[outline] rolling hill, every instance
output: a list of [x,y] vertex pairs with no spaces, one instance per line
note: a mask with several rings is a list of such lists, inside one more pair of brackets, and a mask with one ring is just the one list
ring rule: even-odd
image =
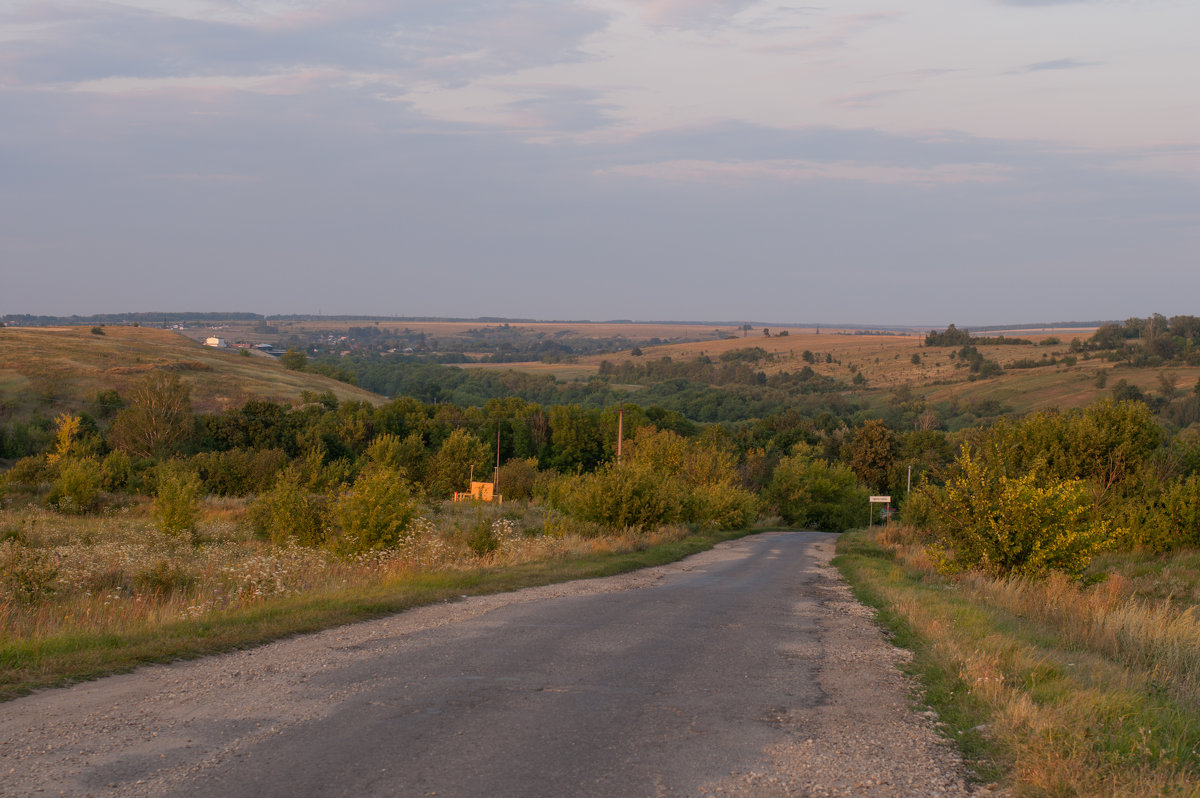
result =
[[379,403],[385,400],[378,395],[320,375],[287,370],[274,358],[258,353],[243,355],[237,350],[220,350],[204,346],[169,330],[125,326],[100,328],[104,334],[94,334],[89,327],[0,328],[0,405],[9,417],[26,417],[36,413],[47,415],[64,411],[90,411],[97,392],[113,389],[122,394],[140,375],[155,369],[175,369],[190,386],[193,408],[200,412],[212,412],[240,406],[251,399],[293,402],[306,391],[317,393],[331,392],[341,400],[355,400]]

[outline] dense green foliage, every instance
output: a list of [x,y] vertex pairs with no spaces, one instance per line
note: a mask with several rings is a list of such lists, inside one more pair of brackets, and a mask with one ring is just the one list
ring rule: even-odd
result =
[[802,447],[795,455],[783,458],[775,469],[765,493],[766,500],[787,523],[800,527],[838,532],[865,525],[868,511],[867,491],[860,487],[852,470],[845,466],[816,457],[810,449]]

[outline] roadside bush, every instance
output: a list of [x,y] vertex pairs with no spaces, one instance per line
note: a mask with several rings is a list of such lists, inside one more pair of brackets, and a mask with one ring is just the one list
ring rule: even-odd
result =
[[90,511],[95,505],[101,489],[101,466],[94,458],[64,458],[56,464],[58,473],[46,500],[47,504],[63,513],[80,514]]
[[937,495],[933,486],[923,485],[909,493],[900,506],[900,519],[904,524],[923,531],[930,529],[935,525],[938,517],[937,506],[933,497]]
[[766,499],[788,524],[804,528],[838,532],[862,526],[868,511],[868,493],[858,485],[854,472],[847,467],[812,457],[806,453],[782,459],[776,468],[766,492]]
[[1094,507],[1090,492],[1082,479],[1061,480],[1037,469],[1016,477],[1008,477],[976,455],[968,444],[963,446],[940,500],[927,490],[926,494],[939,505],[935,529],[942,542],[936,552],[944,571],[976,569],[992,574],[1038,576],[1052,570],[1075,574],[1084,570],[1094,555],[1111,546],[1116,536],[1108,523],[1094,519]]
[[500,550],[516,535],[515,526],[511,520],[503,518],[489,518],[484,515],[481,506],[476,513],[476,518],[464,532],[462,539],[468,549],[476,556],[482,557]]
[[601,525],[611,530],[630,528],[648,531],[663,525],[677,522],[682,518],[686,489],[680,481],[656,473],[650,469],[631,460],[621,464],[611,463],[590,474],[561,477],[550,489],[550,501],[552,506],[580,520]]
[[699,486],[691,491],[684,503],[684,516],[688,522],[715,529],[742,529],[751,526],[758,514],[758,499],[753,493],[729,482],[722,482],[715,484]]
[[362,472],[351,486],[343,490],[335,502],[331,512],[340,532],[334,542],[334,550],[343,555],[397,547],[407,541],[405,533],[419,514],[420,500],[410,483],[399,472],[379,466],[371,466]]
[[172,534],[195,533],[201,489],[200,481],[193,472],[178,464],[169,464],[158,469],[153,514],[161,530]]
[[299,466],[290,466],[278,474],[271,489],[261,494],[251,507],[250,514],[251,523],[256,532],[277,545],[285,545],[293,541],[299,545],[313,547],[326,543],[329,521],[328,502],[324,494],[314,492],[308,487]]

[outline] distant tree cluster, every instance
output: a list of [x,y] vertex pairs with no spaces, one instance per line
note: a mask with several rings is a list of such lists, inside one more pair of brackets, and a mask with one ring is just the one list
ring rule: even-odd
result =
[[967,329],[958,329],[952,322],[943,332],[931,331],[926,335],[925,346],[952,347],[993,345],[1033,345],[1031,340],[1019,338],[1011,338],[1003,336],[972,336]]

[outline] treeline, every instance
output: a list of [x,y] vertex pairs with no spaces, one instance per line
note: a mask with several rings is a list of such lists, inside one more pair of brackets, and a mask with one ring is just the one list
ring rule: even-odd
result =
[[649,385],[672,380],[681,380],[713,386],[739,385],[744,386],[765,386],[797,394],[828,393],[846,391],[851,387],[844,382],[816,373],[809,365],[796,372],[777,372],[770,375],[754,367],[759,361],[736,355],[742,350],[732,350],[716,361],[705,355],[678,361],[666,356],[658,359],[637,361],[629,360],[616,364],[603,360],[599,367],[599,375],[614,382]]
[[956,347],[994,345],[1031,345],[1032,341],[1026,339],[1001,336],[972,336],[968,329],[959,329],[952,323],[943,331],[930,331],[925,338],[925,345],[932,347]]
[[1083,348],[1093,351],[1106,351],[1113,360],[1125,360],[1136,366],[1153,366],[1174,362],[1190,365],[1200,365],[1200,318],[1188,315],[1167,318],[1160,313],[1146,318],[1131,318],[1120,324],[1114,323],[1103,325],[1088,340]]
[[[812,414],[827,411],[843,417],[854,414],[861,406],[845,395],[846,383],[818,374],[807,366],[799,371],[768,375],[737,359],[713,362],[705,358],[675,362],[668,358],[629,365],[602,364],[599,376],[584,382],[562,382],[549,375],[539,375],[523,372],[457,368],[436,363],[404,361],[382,356],[362,355],[327,361],[322,358],[309,359],[309,364],[339,363],[341,369],[351,372],[356,385],[386,396],[408,396],[430,403],[448,403],[464,406],[480,406],[493,399],[512,397],[543,405],[575,404],[594,409],[622,403],[648,408],[657,406],[700,423],[736,423],[777,414],[797,406]],[[613,385],[644,385],[634,392]]]
[[[828,410],[808,414],[796,408],[736,426],[698,425],[663,407],[588,408],[576,404],[543,406],[511,396],[471,408],[404,397],[378,407],[319,394],[296,406],[258,400],[219,414],[193,414],[188,385],[176,371],[158,370],[147,375],[123,395],[108,391],[103,415],[62,413],[53,420],[44,450],[18,459],[0,483],[6,501],[39,502],[63,513],[93,513],[120,503],[126,495],[151,495],[163,529],[189,529],[199,496],[247,497],[252,503],[251,517],[264,536],[309,545],[331,546],[344,553],[393,544],[419,507],[434,506],[466,488],[471,477],[491,480],[499,457],[498,489],[508,500],[541,500],[560,512],[570,528],[600,535],[604,530],[678,523],[702,525],[745,525],[762,513],[778,513],[792,523],[836,530],[853,525],[864,510],[864,490],[899,479],[892,462],[883,463],[873,441],[886,427],[880,422],[856,428]],[[945,432],[928,431],[885,435],[891,455],[946,458]],[[352,515],[370,516],[373,505],[390,519],[387,531],[361,531]],[[623,460],[616,452],[618,423],[626,430]]]

